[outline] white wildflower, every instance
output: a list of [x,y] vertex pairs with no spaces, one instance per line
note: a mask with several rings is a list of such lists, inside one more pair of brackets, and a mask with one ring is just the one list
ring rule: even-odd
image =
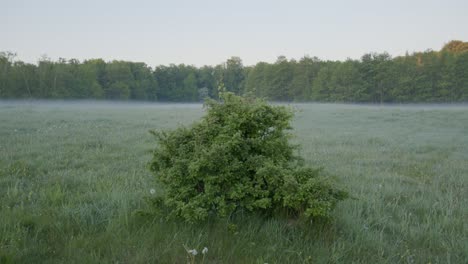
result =
[[202,254],[206,254],[208,252],[208,248],[206,247],[204,247],[202,251]]
[[194,255],[192,256],[196,256],[198,253],[199,252],[195,249],[191,249],[193,250],[188,250],[188,253]]
[[152,188],[151,190],[150,188],[150,194],[153,195],[156,193],[156,190]]

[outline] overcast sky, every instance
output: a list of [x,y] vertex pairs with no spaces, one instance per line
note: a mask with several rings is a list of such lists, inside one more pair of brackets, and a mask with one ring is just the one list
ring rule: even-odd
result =
[[114,59],[144,62],[151,66],[162,64],[181,63],[197,65],[215,65],[232,56],[240,56],[246,66],[262,61],[274,62],[279,55],[298,59],[306,55],[333,60],[356,59],[368,52],[388,52],[394,56],[429,49],[439,50],[447,41],[454,39],[468,41],[468,0],[422,1],[401,0],[383,1],[378,0],[342,1],[335,0],[305,1],[294,0],[276,1],[235,0],[230,1],[214,0],[175,0],[157,1],[79,0],[75,1],[57,0],[0,0],[0,51],[12,51],[18,54],[17,58],[29,62],[36,62],[40,56],[45,54],[55,60],[61,57],[82,59],[93,58]]

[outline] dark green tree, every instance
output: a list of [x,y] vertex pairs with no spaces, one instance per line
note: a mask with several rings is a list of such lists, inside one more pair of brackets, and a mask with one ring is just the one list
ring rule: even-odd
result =
[[226,61],[225,68],[223,76],[223,80],[227,90],[239,95],[240,94],[242,93],[244,84],[244,71],[242,61],[239,57],[232,57]]

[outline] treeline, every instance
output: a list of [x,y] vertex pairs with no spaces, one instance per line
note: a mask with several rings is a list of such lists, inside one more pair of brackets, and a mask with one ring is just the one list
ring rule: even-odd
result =
[[106,62],[101,59],[86,60],[81,62],[75,59],[53,61],[43,56],[36,65],[15,60],[15,54],[8,52],[0,52],[0,98],[7,99],[13,98],[60,99],[103,99],[187,102],[199,101],[207,97],[217,98],[218,90],[223,89],[239,94],[252,94],[275,101],[369,102],[373,103],[410,102],[468,102],[468,42],[451,41],[439,51],[418,52],[393,58],[387,53],[375,53],[365,54],[360,60],[332,61],[324,61],[314,57],[304,57],[297,61],[280,56],[275,63],[260,62],[253,66],[244,66],[240,58],[234,56],[221,65],[197,67],[183,64],[178,65],[158,66],[153,69],[144,63],[121,61]]

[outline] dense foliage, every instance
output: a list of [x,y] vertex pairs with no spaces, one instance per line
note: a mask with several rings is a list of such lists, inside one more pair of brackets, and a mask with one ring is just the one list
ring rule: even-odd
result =
[[394,102],[468,102],[468,42],[450,41],[439,51],[417,52],[393,58],[387,53],[366,53],[360,60],[332,61],[324,61],[314,57],[303,57],[298,61],[280,56],[275,63],[260,62],[253,66],[245,67],[239,57],[232,57],[222,64],[214,66],[195,67],[182,64],[178,65],[158,66],[153,69],[146,64],[122,61],[106,62],[100,59],[87,60],[82,62],[74,59],[53,61],[45,57],[40,59],[37,65],[15,60],[15,54],[6,52],[0,53],[0,98],[17,98],[102,99],[192,102],[202,100],[206,97],[218,98],[217,88],[223,82],[227,90],[239,95],[249,93],[275,101],[308,101],[389,103]]
[[314,217],[327,217],[338,201],[345,198],[345,192],[336,189],[320,174],[320,170],[313,169],[302,166],[300,157],[295,155],[294,147],[289,143],[287,131],[290,127],[289,122],[293,115],[291,111],[282,106],[272,106],[262,101],[240,97],[230,93],[221,93],[222,102],[209,101],[207,113],[201,121],[190,127],[182,127],[166,132],[154,132],[158,140],[158,145],[154,152],[151,169],[164,188],[164,203],[170,210],[170,216],[180,217],[190,222],[205,220],[210,214],[225,217],[238,210],[259,211],[267,214],[280,213],[297,216]]

